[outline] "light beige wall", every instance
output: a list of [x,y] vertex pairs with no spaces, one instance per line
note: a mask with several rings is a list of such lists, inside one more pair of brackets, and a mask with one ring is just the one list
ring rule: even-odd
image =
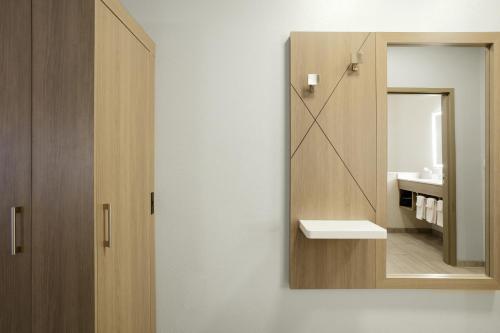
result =
[[447,332],[460,333],[497,333],[500,326],[500,294],[483,292],[407,290],[292,290],[288,289],[288,239],[289,83],[288,38],[291,31],[477,31],[500,30],[500,1],[442,0],[403,1],[399,0],[210,0],[122,0],[157,42],[156,192],[158,333],[333,333],[395,333]]

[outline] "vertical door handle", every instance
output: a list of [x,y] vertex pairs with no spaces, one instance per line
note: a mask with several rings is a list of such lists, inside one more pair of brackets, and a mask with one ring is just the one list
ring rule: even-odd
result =
[[21,213],[22,208],[20,207],[11,207],[11,246],[10,253],[14,257],[17,253],[22,251],[22,247],[18,248],[16,242],[17,244],[16,233],[17,221],[16,217],[18,213]]
[[105,235],[104,246],[104,247],[111,248],[112,230],[111,208],[110,204],[104,204],[103,207],[105,214],[105,218],[107,221],[107,228],[108,230],[107,235],[107,239]]

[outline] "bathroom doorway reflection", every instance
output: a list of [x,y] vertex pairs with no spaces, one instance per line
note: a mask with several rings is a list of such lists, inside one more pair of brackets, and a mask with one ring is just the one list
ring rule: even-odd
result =
[[454,132],[450,129],[454,128],[453,106],[454,94],[453,89],[417,88],[389,88],[388,93],[388,234],[388,271],[396,274],[424,272],[457,271],[446,266],[456,266],[456,222],[454,213],[455,193],[453,186],[455,171],[454,153],[455,149]]
[[[454,101],[454,89],[446,88],[388,88],[388,211],[387,274],[485,274],[484,261],[457,261],[456,188],[456,159]],[[482,160],[484,156],[475,156]]]
[[487,175],[486,122],[485,111],[486,89],[484,48],[462,48],[442,46],[408,47],[388,47],[388,77],[387,114],[387,228],[388,232],[386,266],[388,276],[449,274],[466,275],[487,275],[485,242],[487,189],[485,187]]

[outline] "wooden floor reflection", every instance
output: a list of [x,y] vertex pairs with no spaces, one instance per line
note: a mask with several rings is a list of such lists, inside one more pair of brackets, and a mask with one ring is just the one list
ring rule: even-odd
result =
[[485,267],[456,267],[448,265],[442,260],[442,239],[430,233],[388,233],[387,246],[387,274],[470,274],[485,275]]

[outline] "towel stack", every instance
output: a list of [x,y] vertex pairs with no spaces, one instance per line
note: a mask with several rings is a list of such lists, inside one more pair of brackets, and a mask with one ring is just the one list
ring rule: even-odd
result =
[[438,226],[443,227],[443,200],[438,200],[436,205],[437,217],[437,222],[436,222]]
[[424,206],[425,200],[425,198],[426,197],[418,195],[420,196],[417,196],[416,205],[416,218],[420,220],[423,220],[425,216],[425,204]]
[[432,198],[427,198],[418,194],[416,202],[416,218],[420,220],[424,220],[432,224],[436,224],[443,227],[443,200],[439,200]]
[[426,221],[432,224],[435,224],[436,222],[436,199],[432,198],[427,198],[426,200],[425,211]]

